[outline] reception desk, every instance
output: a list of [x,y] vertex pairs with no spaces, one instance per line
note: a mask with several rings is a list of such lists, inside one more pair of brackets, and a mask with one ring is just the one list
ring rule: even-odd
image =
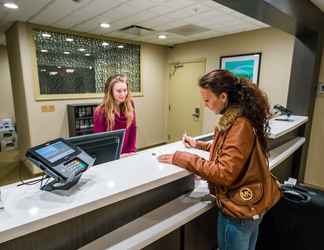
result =
[[[208,152],[185,148],[181,142],[177,142],[142,151],[133,156],[93,167],[84,173],[79,183],[70,190],[64,191],[46,192],[39,190],[39,185],[29,186],[19,186],[12,184],[1,188],[5,209],[0,211],[0,249],[43,249],[119,249],[210,249],[211,245],[216,247],[216,233],[210,229],[215,228],[216,219],[213,200],[208,196],[207,185],[205,181],[195,179],[191,173],[179,167],[157,162],[157,155],[174,152],[180,150],[194,153],[208,159]],[[270,151],[269,168],[274,170],[300,149],[304,142],[305,138],[297,136]],[[210,139],[211,134],[196,137],[202,139]],[[305,123],[300,123],[294,130]]]

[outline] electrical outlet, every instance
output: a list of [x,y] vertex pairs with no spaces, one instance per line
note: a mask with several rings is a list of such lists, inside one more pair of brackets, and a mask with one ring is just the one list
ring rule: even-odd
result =
[[42,105],[41,108],[41,112],[48,112],[48,106],[46,105]]
[[48,105],[48,112],[55,112],[55,106],[53,105]]
[[55,112],[55,105],[42,105],[41,108],[41,112]]
[[319,94],[324,94],[324,83],[320,83],[319,86]]

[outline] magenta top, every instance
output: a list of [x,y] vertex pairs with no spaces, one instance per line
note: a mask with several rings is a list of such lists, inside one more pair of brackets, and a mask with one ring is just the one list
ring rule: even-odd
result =
[[[127,119],[123,112],[122,114],[121,112],[119,116],[116,112],[115,115],[115,122],[114,126],[112,130],[125,129],[126,129],[123,143],[122,152],[120,153],[127,153],[136,152],[136,125],[135,110],[134,113],[134,118],[130,126],[129,126],[126,130]],[[100,132],[104,132],[108,131],[106,116],[103,108],[98,107],[95,111],[93,119],[94,127],[94,131],[95,133]]]

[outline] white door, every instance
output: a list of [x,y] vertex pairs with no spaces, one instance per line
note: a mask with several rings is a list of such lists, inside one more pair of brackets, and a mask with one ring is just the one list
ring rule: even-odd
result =
[[169,66],[169,96],[168,135],[169,142],[180,140],[185,132],[191,136],[196,136],[201,134],[202,130],[202,119],[203,121],[202,113],[203,111],[202,106],[202,102],[199,91],[198,80],[204,74],[206,62],[202,61],[194,62],[171,64]]

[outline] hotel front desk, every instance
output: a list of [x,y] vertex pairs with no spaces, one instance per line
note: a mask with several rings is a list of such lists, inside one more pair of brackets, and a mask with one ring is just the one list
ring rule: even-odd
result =
[[[180,141],[142,151],[133,156],[95,166],[91,168],[83,174],[79,182],[69,190],[58,190],[50,192],[41,191],[38,185],[27,185],[19,186],[12,184],[1,188],[5,208],[0,211],[0,250],[13,249],[17,250],[76,249],[89,250],[118,249],[122,250],[127,249],[217,249],[216,237],[217,209],[212,199],[208,194],[207,183],[194,177],[191,173],[181,168],[171,165],[159,163],[156,159],[158,155],[182,150],[194,153],[208,159],[209,153],[195,149],[187,149]],[[270,152],[269,166],[272,171],[287,166],[287,161],[300,151],[305,140],[297,131],[294,135],[276,145]],[[275,139],[303,128],[308,118],[293,116],[294,122],[272,122],[270,138]],[[211,139],[211,134],[196,137],[202,139]],[[288,173],[284,171],[277,171],[281,173]],[[289,176],[281,176],[282,179]]]

